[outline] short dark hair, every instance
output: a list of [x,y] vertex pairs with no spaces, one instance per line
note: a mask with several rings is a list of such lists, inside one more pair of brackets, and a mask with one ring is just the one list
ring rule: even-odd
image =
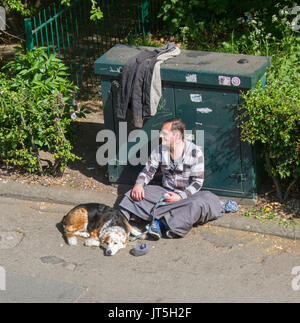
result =
[[171,123],[171,131],[179,131],[182,137],[183,140],[184,138],[184,133],[186,129],[185,123],[179,118],[172,118],[163,122],[162,127],[166,124]]

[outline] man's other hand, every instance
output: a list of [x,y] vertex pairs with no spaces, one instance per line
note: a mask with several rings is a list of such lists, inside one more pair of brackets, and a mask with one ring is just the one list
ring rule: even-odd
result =
[[165,200],[167,202],[176,202],[182,199],[180,195],[173,192],[168,192],[169,197],[166,197]]
[[135,184],[135,185],[132,190],[131,194],[132,198],[136,200],[137,201],[142,201],[140,200],[144,199],[145,194],[144,193],[144,189],[142,184]]

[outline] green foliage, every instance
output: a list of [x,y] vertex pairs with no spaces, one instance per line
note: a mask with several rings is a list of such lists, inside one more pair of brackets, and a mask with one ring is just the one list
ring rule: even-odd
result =
[[[55,175],[60,174],[66,166],[69,160],[73,161],[78,157],[72,153],[72,146],[70,142],[71,121],[71,115],[77,108],[74,102],[74,95],[77,88],[65,78],[68,74],[67,69],[62,62],[53,55],[47,56],[45,48],[39,48],[25,53],[18,49],[15,61],[11,62],[4,67],[6,74],[0,73],[0,154],[0,161],[17,166],[27,171],[40,173],[49,172]],[[52,157],[46,160],[47,166],[43,165],[42,152],[49,152]],[[81,110],[75,114],[80,117],[84,117],[85,113]]]
[[10,11],[19,13],[24,16],[28,16],[29,15],[33,12],[33,8],[31,3],[30,2],[30,1],[25,4],[20,0],[0,0],[0,6],[5,6]]
[[[188,48],[207,50],[221,50],[223,41],[225,47],[232,44],[232,39],[247,43],[253,29],[252,24],[255,24],[255,18],[258,16],[261,22],[260,29],[264,28],[261,32],[261,41],[264,40],[262,36],[271,33],[278,39],[282,38],[280,32],[272,27],[272,18],[278,16],[279,12],[285,8],[291,8],[297,5],[294,0],[286,0],[282,1],[276,0],[264,0],[266,1],[252,0],[241,1],[239,0],[172,0],[164,0],[158,17],[162,19],[165,23],[165,29],[170,33],[175,36],[177,41],[183,41]],[[238,51],[243,52],[240,47],[239,46]],[[289,16],[291,21],[292,15]],[[237,45],[235,41],[233,45]],[[236,52],[237,48],[233,51]]]
[[[239,27],[232,31],[231,34],[230,41],[225,41],[218,44],[220,51],[234,53],[240,53],[252,55],[273,55],[277,56],[282,54],[287,55],[291,52],[291,48],[294,44],[298,35],[293,29],[292,22],[294,21],[294,17],[291,13],[291,8],[285,7],[281,9],[281,4],[279,3],[275,5],[276,11],[272,16],[267,8],[260,10],[251,9],[249,12],[245,12],[237,21]],[[273,8],[271,12],[275,12]]]
[[[263,145],[265,164],[269,174],[273,179],[279,199],[283,201],[287,199],[291,189],[297,182],[300,175],[300,49],[299,44],[296,51],[288,57],[282,57],[277,59],[268,73],[268,82],[263,88],[259,82],[256,86],[255,89],[244,94],[245,103],[241,110],[241,138],[251,144],[260,143]],[[288,183],[285,190],[285,194],[282,193],[282,187],[284,182]]]
[[[9,11],[14,12],[20,13],[23,16],[29,16],[33,14],[35,10],[35,8],[37,1],[35,0],[29,0],[25,2],[21,0],[0,0],[0,6],[5,6]],[[91,3],[92,9],[91,7],[90,18],[92,20],[100,20],[103,16],[103,14],[99,6],[97,6],[97,1],[95,0],[89,0]],[[61,0],[61,4],[69,6],[73,0]]]
[[[103,15],[103,13],[100,8],[101,7],[97,6],[97,0],[89,0],[91,3],[90,19],[93,20],[93,21],[102,19]],[[73,0],[61,0],[61,3],[66,5],[69,6]]]
[[90,0],[92,5],[92,7],[90,13],[90,19],[94,21],[102,19],[103,15],[103,13],[100,8],[101,7],[97,6],[97,1],[93,0]]
[[246,211],[241,215],[248,217],[252,217],[256,219],[267,220],[271,220],[275,219],[276,215],[277,214],[273,211],[268,211],[263,207],[253,207]]
[[254,90],[244,94],[245,103],[241,117],[241,133],[242,139],[252,144],[259,143],[263,146],[265,166],[276,187],[277,195],[280,201],[286,201],[293,187],[299,183],[300,167],[300,34],[292,28],[293,17],[287,7],[282,8],[277,3],[277,13],[270,17],[264,16],[267,10],[246,12],[244,16],[239,21],[248,32],[239,38],[234,39],[229,43],[223,43],[220,49],[230,52],[257,55],[272,55],[272,65],[267,74],[267,83],[263,88],[259,82]]

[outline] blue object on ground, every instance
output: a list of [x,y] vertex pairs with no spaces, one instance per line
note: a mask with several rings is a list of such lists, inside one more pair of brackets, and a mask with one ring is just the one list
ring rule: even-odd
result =
[[140,256],[144,255],[149,252],[149,249],[146,243],[140,243],[142,244],[137,244],[131,251],[131,253],[135,256]]
[[225,212],[237,212],[238,210],[238,205],[235,201],[231,200],[228,200],[225,205]]

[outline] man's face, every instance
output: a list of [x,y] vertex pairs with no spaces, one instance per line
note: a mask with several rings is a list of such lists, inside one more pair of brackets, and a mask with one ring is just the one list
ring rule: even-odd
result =
[[171,130],[172,124],[170,123],[166,123],[168,124],[163,125],[162,129],[161,127],[160,137],[162,141],[162,145],[165,146],[170,147],[168,148],[173,149],[176,144],[180,139],[180,136],[178,132],[174,131]]

